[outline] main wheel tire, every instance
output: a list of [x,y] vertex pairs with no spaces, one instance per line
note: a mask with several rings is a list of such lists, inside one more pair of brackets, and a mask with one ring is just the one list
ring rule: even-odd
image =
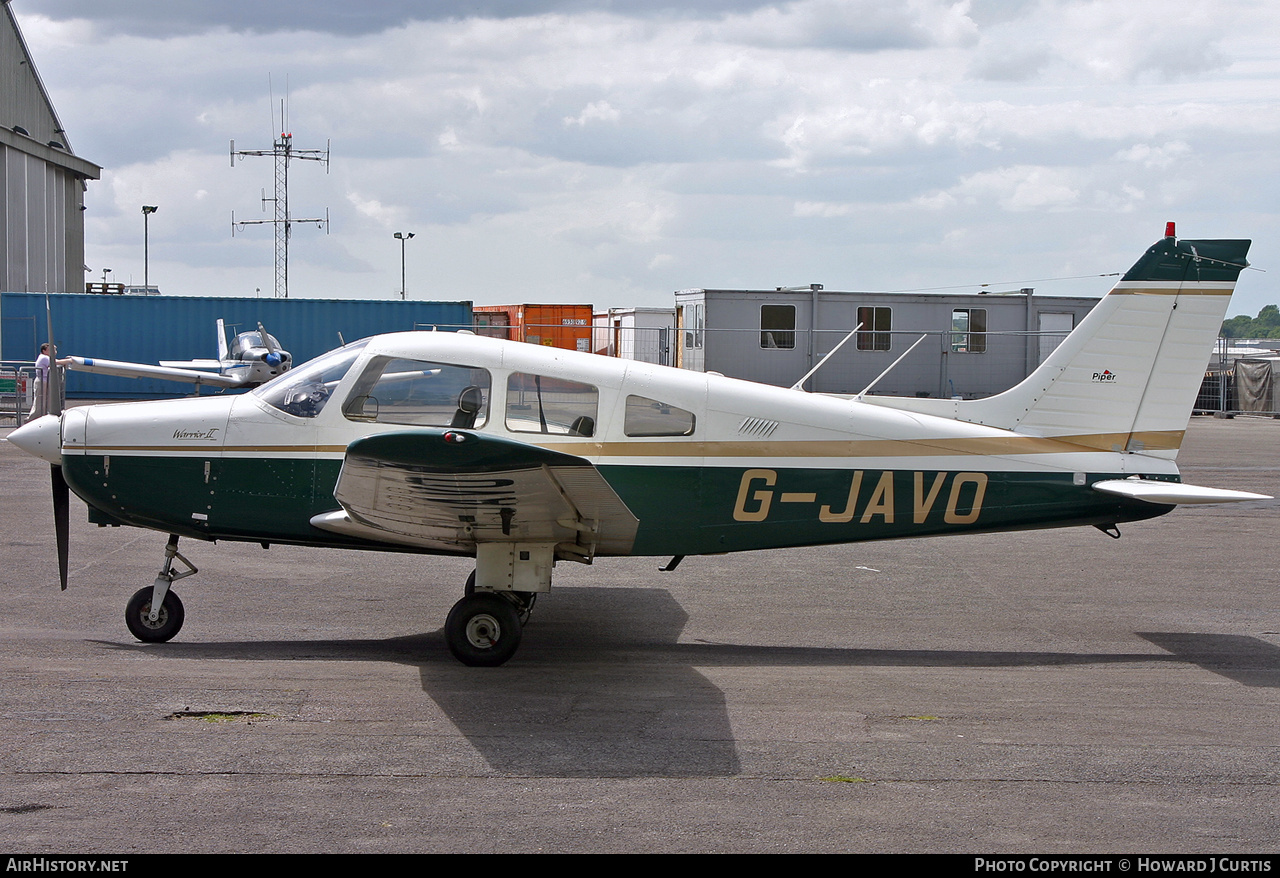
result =
[[172,589],[168,591],[162,604],[158,617],[154,622],[149,619],[154,587],[148,586],[137,591],[128,602],[125,615],[126,624],[130,632],[139,640],[145,642],[165,642],[173,638],[181,629],[185,616],[184,608],[180,599]]
[[447,617],[445,629],[447,643],[452,655],[466,666],[495,667],[503,664],[515,654],[521,639],[521,623],[515,606],[507,598],[491,593],[478,593],[462,599],[455,604]]

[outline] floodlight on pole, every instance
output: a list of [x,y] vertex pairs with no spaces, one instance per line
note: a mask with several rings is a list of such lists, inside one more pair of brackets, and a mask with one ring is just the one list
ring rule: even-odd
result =
[[402,283],[401,294],[402,300],[406,300],[405,265],[405,244],[407,240],[413,238],[415,234],[411,232],[405,233],[396,231],[393,236],[401,242],[402,257],[401,261],[402,265]]
[[159,206],[143,205],[140,210],[144,216],[144,292],[149,289],[149,216],[157,211]]

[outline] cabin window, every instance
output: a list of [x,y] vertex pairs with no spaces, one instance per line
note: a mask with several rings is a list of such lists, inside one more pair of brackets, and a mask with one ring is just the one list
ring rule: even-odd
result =
[[986,309],[955,309],[952,313],[952,320],[950,350],[954,353],[984,353],[986,348],[987,314]]
[[795,349],[796,314],[796,307],[791,305],[764,304],[760,310],[760,344],[762,348]]
[[690,436],[694,432],[695,418],[693,413],[660,401],[630,394],[626,399],[624,418],[624,434],[629,437]]
[[256,396],[272,406],[288,414],[305,418],[315,417],[324,408],[334,389],[346,375],[355,361],[363,351],[366,342],[356,342],[323,355],[289,371],[253,391]]
[[412,359],[384,356],[373,358],[360,376],[343,406],[345,417],[354,420],[420,426],[453,427],[468,429],[482,427],[487,418],[491,381],[487,370],[477,367]]
[[891,349],[892,311],[891,307],[862,306],[857,309],[857,322],[862,328],[857,334],[857,350],[886,351]]
[[589,437],[595,435],[598,415],[599,391],[595,386],[562,378],[522,373],[513,373],[508,377],[505,416],[506,429],[513,432],[579,436]]

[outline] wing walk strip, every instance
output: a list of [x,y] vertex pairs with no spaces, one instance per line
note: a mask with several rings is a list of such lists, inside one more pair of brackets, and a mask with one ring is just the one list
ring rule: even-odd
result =
[[[763,456],[787,458],[860,458],[952,455],[1023,455],[1118,451],[1141,442],[1144,451],[1180,449],[1185,430],[1127,432],[1050,437],[1016,436],[850,440],[750,441],[707,442],[693,441],[629,442],[559,442],[542,446],[550,450],[586,457],[660,457],[747,458]],[[172,453],[178,452],[194,457],[211,454],[230,455],[273,453],[278,454],[344,454],[347,446],[208,446],[204,447],[159,445],[155,446],[77,446],[68,450],[90,454],[159,452]]]

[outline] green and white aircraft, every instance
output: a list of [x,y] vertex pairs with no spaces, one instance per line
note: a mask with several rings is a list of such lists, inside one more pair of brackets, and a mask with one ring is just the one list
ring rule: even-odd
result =
[[1117,524],[1163,515],[1177,504],[1269,499],[1262,495],[1184,485],[1175,461],[1210,352],[1250,243],[1243,240],[1177,240],[1171,227],[1027,379],[1003,394],[977,400],[828,396],[660,366],[460,333],[416,332],[382,335],[340,347],[244,395],[80,407],[42,418],[12,433],[8,440],[53,464],[63,586],[66,579],[66,486],[87,503],[92,522],[148,528],[170,534],[162,572],[127,603],[127,627],[142,641],[166,641],[179,632],[185,611],[170,584],[196,571],[177,550],[179,537],[473,556],[477,567],[445,624],[451,653],[468,665],[500,665],[514,655],[535,597],[550,590],[554,565],[620,555],[670,556],[669,571],[683,556],[943,534],[1091,525],[1118,536]]

